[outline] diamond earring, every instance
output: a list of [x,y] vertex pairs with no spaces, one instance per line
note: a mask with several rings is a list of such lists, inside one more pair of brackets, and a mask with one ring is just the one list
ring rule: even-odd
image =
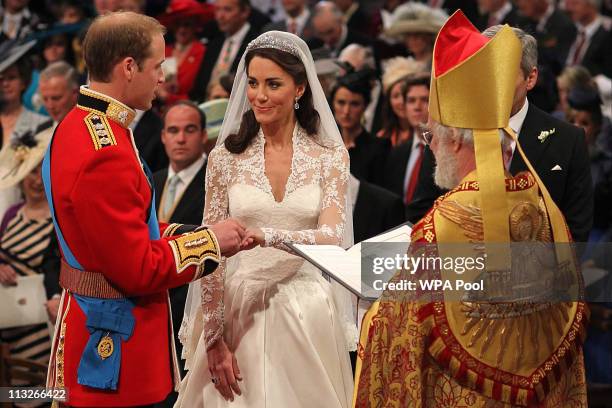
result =
[[297,110],[301,107],[300,106],[298,102],[299,98],[297,96],[295,99],[294,109]]

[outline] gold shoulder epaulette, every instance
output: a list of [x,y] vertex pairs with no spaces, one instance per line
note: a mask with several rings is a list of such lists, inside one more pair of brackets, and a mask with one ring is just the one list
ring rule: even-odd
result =
[[116,139],[106,116],[93,112],[91,112],[85,116],[84,121],[89,131],[95,150],[99,150],[105,147],[117,145]]

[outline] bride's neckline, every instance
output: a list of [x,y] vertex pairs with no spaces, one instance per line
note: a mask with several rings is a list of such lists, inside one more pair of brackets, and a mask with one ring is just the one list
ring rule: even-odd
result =
[[300,136],[301,128],[296,121],[292,135],[292,149],[291,162],[288,176],[286,181],[285,181],[281,199],[279,201],[274,194],[270,180],[266,169],[265,150],[266,139],[262,129],[260,128],[258,135],[259,142],[261,143],[261,148],[259,154],[261,155],[261,159],[263,170],[263,177],[267,192],[277,204],[282,204],[285,200],[290,192],[290,188],[293,184],[293,179],[295,171],[295,159],[298,149],[297,143]]

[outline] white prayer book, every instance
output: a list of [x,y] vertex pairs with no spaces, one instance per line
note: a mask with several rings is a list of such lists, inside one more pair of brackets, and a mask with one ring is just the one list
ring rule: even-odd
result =
[[[361,299],[368,300],[375,300],[378,296],[378,292],[362,282],[361,266],[363,257],[372,258],[376,257],[395,256],[391,253],[385,255],[385,251],[393,250],[397,247],[391,248],[383,243],[405,243],[407,249],[410,242],[412,228],[407,222],[386,232],[357,244],[346,250],[338,246],[330,245],[315,245],[287,244],[294,252],[314,265],[326,275],[335,280]],[[362,248],[362,242],[373,243],[380,243],[383,245],[367,245],[367,253]]]
[[35,324],[46,323],[48,319],[45,304],[47,298],[43,282],[43,274],[37,274],[32,276],[18,277],[16,286],[6,286],[0,285],[0,329],[25,326]]

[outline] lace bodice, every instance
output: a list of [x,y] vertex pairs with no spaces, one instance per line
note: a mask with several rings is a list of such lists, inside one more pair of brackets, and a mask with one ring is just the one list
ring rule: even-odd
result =
[[[342,145],[330,148],[319,145],[297,124],[293,134],[293,154],[290,173],[282,201],[277,202],[272,193],[272,189],[265,172],[264,144],[265,138],[261,130],[248,148],[242,154],[232,154],[222,146],[216,147],[209,156],[206,177],[206,194],[204,216],[204,223],[209,225],[230,217],[238,218],[249,227],[260,227],[265,234],[265,246],[285,250],[284,243],[323,244],[341,245],[346,219],[346,195],[349,171],[349,161],[346,149]],[[223,288],[227,264],[224,259],[216,272],[203,278],[201,296],[204,321],[204,338],[208,349],[223,333]],[[252,255],[264,255],[253,249]]]

